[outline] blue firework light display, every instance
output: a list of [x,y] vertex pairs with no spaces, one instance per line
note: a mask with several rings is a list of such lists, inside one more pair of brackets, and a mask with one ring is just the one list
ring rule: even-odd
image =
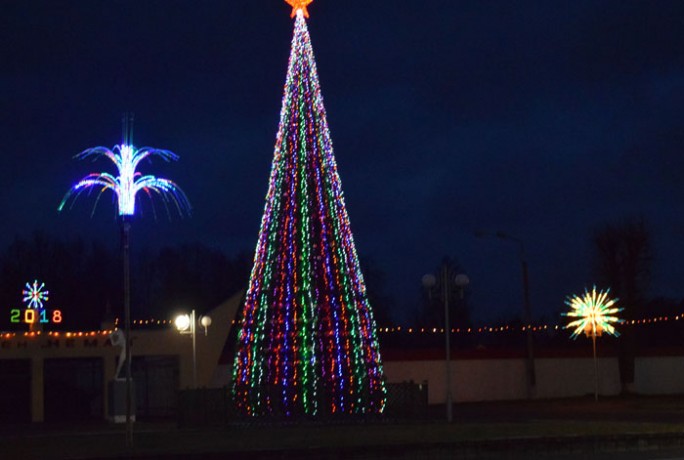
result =
[[295,25],[268,191],[250,281],[242,314],[233,369],[232,389],[237,408],[241,413],[252,416],[273,415],[366,414],[383,412],[386,392],[375,323],[359,264],[333,151],[331,138],[306,21],[310,0],[285,0],[292,6]]
[[143,160],[157,157],[167,162],[175,161],[179,159],[178,155],[168,150],[149,147],[136,148],[132,143],[132,119],[124,118],[124,138],[122,144],[116,145],[111,149],[101,146],[90,148],[76,155],[76,159],[95,159],[102,157],[109,159],[115,166],[118,174],[116,175],[107,172],[91,173],[79,181],[68,190],[60,204],[57,210],[62,211],[70,200],[74,203],[82,193],[97,191],[97,195],[92,212],[94,213],[98,202],[102,194],[107,191],[112,191],[117,200],[118,214],[125,219],[130,218],[136,213],[136,200],[139,192],[143,192],[153,204],[152,198],[157,197],[161,200],[170,218],[170,209],[174,209],[182,216],[190,213],[191,207],[186,195],[176,183],[168,179],[140,173],[137,168]]

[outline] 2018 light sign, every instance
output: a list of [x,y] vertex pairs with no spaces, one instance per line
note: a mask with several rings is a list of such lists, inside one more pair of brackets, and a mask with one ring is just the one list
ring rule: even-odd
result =
[[35,280],[32,284],[27,282],[25,288],[22,292],[23,300],[27,307],[23,309],[10,309],[10,323],[24,323],[32,325],[38,323],[46,324],[47,323],[62,323],[62,314],[60,310],[55,310],[48,312],[43,306],[48,300],[49,291],[45,290],[45,284]]

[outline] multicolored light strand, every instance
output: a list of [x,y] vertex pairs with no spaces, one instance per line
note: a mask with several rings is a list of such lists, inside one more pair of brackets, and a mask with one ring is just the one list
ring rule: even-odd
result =
[[335,160],[312,49],[303,9],[296,10],[295,28],[268,191],[249,285],[240,323],[233,369],[232,389],[237,408],[241,413],[252,416],[273,415],[283,416],[380,413],[384,409],[386,392],[375,323],[359,265]]
[[144,191],[151,200],[155,194],[161,198],[168,212],[169,203],[182,215],[189,212],[190,204],[184,192],[172,181],[150,175],[143,175],[136,170],[141,161],[153,155],[157,156],[168,162],[178,160],[178,156],[171,151],[146,147],[139,149],[125,143],[116,146],[111,150],[105,147],[96,147],[87,149],[74,157],[78,159],[103,156],[112,161],[118,170],[118,177],[108,173],[91,173],[73,186],[66,194],[59,206],[58,211],[62,210],[70,198],[77,199],[79,195],[85,191],[99,188],[99,193],[93,207],[94,212],[100,197],[105,190],[110,190],[118,197],[118,212],[120,216],[131,216],[135,214],[135,202],[138,192]]
[[582,296],[575,295],[567,298],[565,302],[572,310],[562,315],[576,319],[567,324],[566,328],[575,328],[570,337],[575,338],[584,332],[589,337],[593,337],[600,336],[603,331],[615,336],[620,336],[612,324],[623,322],[613,314],[623,310],[612,306],[619,300],[617,299],[609,299],[608,296],[610,289],[597,291],[595,285],[590,293],[587,289]]

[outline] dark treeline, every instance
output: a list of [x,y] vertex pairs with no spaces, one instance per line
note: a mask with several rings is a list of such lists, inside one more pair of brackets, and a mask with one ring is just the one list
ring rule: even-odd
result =
[[[27,282],[44,282],[50,298],[46,305],[48,311],[59,309],[63,312],[63,323],[58,327],[46,325],[45,329],[97,329],[104,319],[117,317],[122,318],[123,304],[123,266],[119,248],[111,248],[97,241],[86,242],[80,239],[64,241],[44,233],[37,233],[27,238],[17,237],[0,255],[0,302],[4,312],[0,318],[0,330],[26,330],[25,326],[10,323],[10,309],[23,307],[22,292]],[[246,288],[252,259],[244,253],[230,258],[220,251],[200,244],[189,244],[153,251],[144,249],[132,252],[131,271],[131,306],[133,319],[171,319],[174,313],[180,310],[188,311],[193,308],[202,313],[216,306],[238,291]]]
[[[10,309],[24,309],[22,292],[26,284],[38,280],[49,291],[48,310],[60,309],[63,313],[63,323],[58,327],[46,325],[45,330],[96,329],[105,319],[123,318],[123,266],[120,248],[109,246],[97,241],[85,241],[81,239],[63,240],[43,232],[37,232],[28,237],[18,237],[0,253],[0,302],[4,312],[0,317],[0,330],[27,330],[26,325],[10,323]],[[131,259],[131,301],[132,319],[172,319],[176,312],[194,309],[202,313],[216,306],[237,292],[246,289],[252,264],[251,255],[243,253],[230,257],[219,250],[198,243],[154,249],[133,247]],[[385,273],[368,257],[364,265],[369,297],[379,323],[391,324],[392,298],[385,293]]]
[[[26,283],[37,279],[45,284],[50,293],[47,309],[62,309],[64,322],[58,329],[70,330],[98,328],[107,316],[122,318],[123,292],[123,272],[120,248],[95,241],[61,240],[44,233],[36,233],[28,237],[18,237],[0,253],[0,301],[4,312],[0,316],[0,330],[27,330],[25,325],[10,324],[10,308],[23,308],[22,291]],[[198,243],[155,249],[133,247],[132,264],[132,319],[171,319],[177,312],[195,309],[201,314],[216,306],[237,292],[246,288],[252,263],[251,255],[245,253],[230,257],[218,250]],[[611,287],[611,295],[620,298],[618,305],[625,309],[617,316],[628,320],[678,315],[684,313],[684,300],[649,296],[649,283],[653,259],[650,231],[642,218],[600,226],[591,234],[594,267],[593,276],[600,288]],[[618,325],[621,337],[602,339],[602,346],[619,345],[623,360],[624,380],[630,380],[629,365],[641,348],[653,345],[667,346],[678,342],[680,335],[679,322],[634,326]],[[369,298],[379,327],[395,327],[394,298],[386,283],[384,270],[370,257],[361,257]],[[442,328],[444,323],[444,305],[439,285],[431,292],[421,286],[422,307],[407,327]],[[523,347],[525,335],[518,333],[456,335],[452,342],[456,348]],[[456,286],[450,286],[450,323],[453,328],[478,327],[470,319],[470,287],[465,288],[463,298]],[[571,342],[568,330],[558,329],[534,334],[538,346],[584,347],[590,342],[583,336]],[[439,345],[443,340],[442,335],[386,335],[382,337],[385,345],[406,347]],[[445,257],[432,272],[439,274],[445,263],[452,279],[455,274],[467,272],[455,259]],[[543,324],[563,324],[568,321],[559,313],[535,322]],[[519,317],[506,322],[512,330],[520,330],[522,323]]]

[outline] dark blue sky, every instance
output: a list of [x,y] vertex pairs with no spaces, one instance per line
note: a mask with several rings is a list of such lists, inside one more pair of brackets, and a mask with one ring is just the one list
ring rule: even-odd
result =
[[[482,322],[515,316],[521,309],[520,271],[516,246],[496,239],[475,239],[475,229],[502,230],[525,240],[529,256],[532,306],[536,316],[561,310],[565,296],[593,283],[591,233],[600,225],[643,215],[650,227],[656,249],[651,294],[684,297],[684,33],[684,1],[478,1],[316,0],[311,6],[309,24],[337,159],[358,251],[387,273],[386,289],[396,298],[400,318],[417,308],[420,279],[446,254],[458,259],[471,278],[474,317]],[[92,199],[80,199],[73,211],[59,215],[55,209],[69,185],[89,172],[109,169],[107,162],[76,162],[71,156],[90,146],[119,144],[121,112],[135,111],[135,144],[171,149],[182,157],[178,163],[143,165],[142,171],[173,179],[185,190],[195,208],[189,220],[141,218],[134,226],[134,246],[200,241],[232,252],[254,250],[267,187],[293,25],[283,1],[156,0],[68,1],[4,0],[0,17],[0,131],[3,162],[0,171],[0,246],[36,230],[117,241],[118,234],[113,207],[105,199],[91,220]]]

